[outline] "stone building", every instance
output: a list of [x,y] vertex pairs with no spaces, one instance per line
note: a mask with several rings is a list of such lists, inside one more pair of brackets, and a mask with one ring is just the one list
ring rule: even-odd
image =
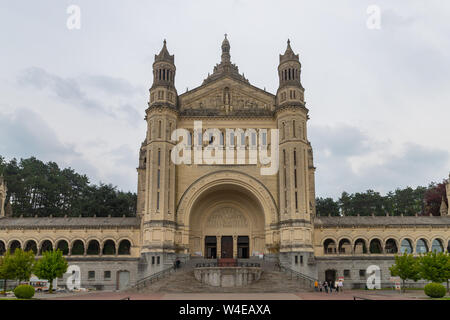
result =
[[[260,258],[275,261],[310,277],[322,280],[344,276],[346,286],[361,286],[365,283],[367,266],[379,265],[383,282],[390,277],[388,269],[397,253],[404,252],[419,253],[431,250],[448,250],[450,243],[450,215],[435,217],[372,216],[368,217],[315,217],[315,190],[313,153],[307,132],[308,111],[301,82],[301,62],[288,43],[284,53],[279,56],[278,71],[279,85],[276,95],[253,86],[231,61],[229,40],[225,37],[222,44],[221,60],[200,86],[181,94],[175,88],[176,69],[174,55],[169,54],[165,40],[161,52],[155,56],[153,67],[153,83],[149,91],[149,102],[146,110],[147,134],[141,145],[137,171],[138,191],[137,216],[132,218],[0,218],[0,253],[18,247],[33,250],[38,254],[50,248],[62,248],[70,264],[80,265],[82,286],[109,289],[126,287],[145,277],[172,266],[175,259],[208,258]],[[450,183],[446,192],[450,196]]]

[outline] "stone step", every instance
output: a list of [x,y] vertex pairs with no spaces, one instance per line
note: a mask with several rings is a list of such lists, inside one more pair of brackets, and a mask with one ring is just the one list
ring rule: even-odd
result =
[[[262,263],[263,272],[259,280],[245,287],[237,287],[229,288],[213,287],[202,283],[195,279],[193,269],[196,263],[199,263],[197,259],[192,259],[175,272],[160,280],[138,291],[144,293],[240,293],[238,292],[246,293],[269,292],[273,293],[280,292],[298,292],[311,291],[311,289],[304,287],[304,283],[296,279],[292,279],[285,272],[275,271],[275,263],[265,262]],[[137,291],[136,289],[129,289],[132,291]]]

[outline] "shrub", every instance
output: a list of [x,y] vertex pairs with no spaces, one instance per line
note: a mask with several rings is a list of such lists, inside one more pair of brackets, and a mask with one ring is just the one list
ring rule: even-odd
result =
[[35,292],[35,290],[33,286],[29,285],[18,285],[14,290],[14,294],[17,298],[22,299],[30,299],[34,296]]
[[444,297],[446,293],[446,289],[445,288],[442,284],[438,283],[429,283],[424,287],[424,291],[427,296],[434,298],[439,298]]

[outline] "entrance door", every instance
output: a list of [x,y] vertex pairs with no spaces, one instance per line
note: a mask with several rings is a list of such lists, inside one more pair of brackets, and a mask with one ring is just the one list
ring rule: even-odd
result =
[[217,258],[217,243],[216,236],[206,236],[205,239],[205,257],[208,258],[213,259]]
[[325,280],[328,282],[332,282],[334,285],[334,283],[336,280],[336,270],[331,270],[329,269],[325,271]]
[[130,272],[128,271],[118,271],[118,281],[117,285],[119,291],[120,290],[127,288],[129,286],[130,276]]
[[238,258],[249,258],[249,237],[247,236],[238,236],[237,247],[238,245]]
[[232,236],[222,236],[221,239],[221,258],[233,258],[233,240]]

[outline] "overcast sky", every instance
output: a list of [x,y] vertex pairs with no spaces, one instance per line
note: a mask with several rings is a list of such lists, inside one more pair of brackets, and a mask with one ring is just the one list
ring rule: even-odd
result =
[[[305,98],[310,111],[309,138],[314,148],[317,196],[338,197],[343,190],[353,192],[371,189],[384,193],[399,187],[423,185],[448,177],[450,161],[450,1],[400,1],[260,1],[185,1],[19,1],[0,0],[0,154],[8,159],[35,156],[44,161],[55,161],[62,167],[70,166],[90,177],[92,182],[112,183],[124,190],[136,191],[138,151],[146,130],[144,114],[152,79],[151,72],[154,54],[159,52],[165,38],[171,54],[175,54],[177,91],[182,93],[199,85],[220,59],[220,45],[226,32],[231,45],[231,58],[252,84],[275,94],[278,85],[277,66],[289,37],[293,49],[300,57]],[[81,9],[81,29],[67,29],[67,7],[73,4]],[[377,5],[381,11],[380,29],[368,28],[367,21],[373,15],[366,12],[369,5]]]

